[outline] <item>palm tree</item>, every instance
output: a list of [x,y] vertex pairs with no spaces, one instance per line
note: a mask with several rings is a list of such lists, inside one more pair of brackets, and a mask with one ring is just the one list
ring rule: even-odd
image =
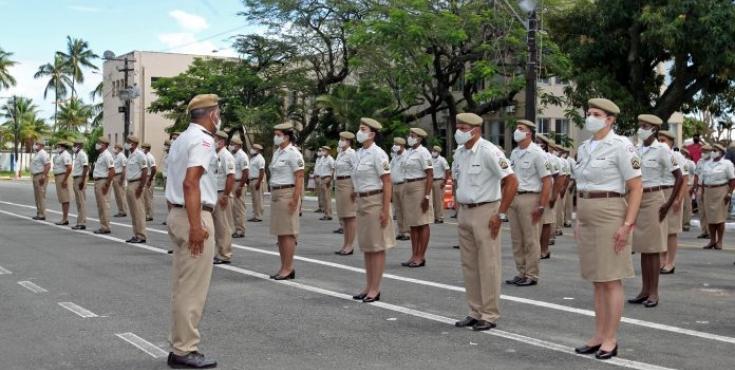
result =
[[[103,121],[103,101],[98,102],[92,105],[93,116],[92,123],[92,127],[95,128],[100,127]],[[94,102],[97,97],[103,98],[103,82],[101,81],[97,86],[90,94],[90,99]]]
[[93,115],[93,111],[92,106],[86,104],[78,98],[71,98],[60,106],[57,129],[60,131],[66,131],[78,133],[85,129]]
[[69,36],[67,36],[67,49],[66,53],[58,51],[57,53],[63,60],[69,70],[72,82],[71,87],[72,92],[71,93],[72,99],[76,96],[75,83],[83,83],[85,79],[81,68],[86,67],[98,71],[98,67],[92,64],[92,60],[100,57],[93,53],[89,46],[88,42],[81,39],[73,39]]
[[28,98],[16,96],[12,96],[2,108],[2,117],[7,120],[2,124],[3,131],[11,134],[14,145],[14,156],[11,162],[11,170],[15,170],[15,162],[19,156],[19,147],[22,138],[21,134],[23,126],[33,122],[37,120],[38,107]]
[[44,99],[46,98],[49,91],[53,90],[55,95],[54,114],[54,129],[56,129],[57,123],[58,106],[60,99],[66,96],[67,92],[67,86],[71,86],[73,82],[69,76],[69,70],[63,58],[57,54],[54,59],[54,64],[49,63],[40,66],[38,71],[34,74],[34,78],[48,77],[49,79],[44,91]]
[[14,53],[7,52],[0,48],[0,90],[10,88],[8,87],[15,86],[16,81],[12,75],[10,75],[9,68],[16,64],[16,62],[9,59]]

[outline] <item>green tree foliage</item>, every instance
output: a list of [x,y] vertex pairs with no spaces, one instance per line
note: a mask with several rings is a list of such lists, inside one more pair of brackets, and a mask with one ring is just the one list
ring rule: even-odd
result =
[[0,141],[8,141],[13,143],[14,151],[16,159],[20,151],[29,151],[32,143],[45,137],[49,133],[49,129],[44,120],[38,117],[38,108],[30,98],[16,96],[12,96],[1,108],[0,115],[4,121],[0,126]]
[[15,78],[10,74],[9,69],[17,63],[10,59],[14,53],[6,52],[0,46],[0,90],[15,86],[16,82]]
[[67,36],[67,50],[64,52],[58,51],[57,55],[62,58],[71,79],[71,95],[73,99],[76,95],[76,91],[75,84],[84,82],[83,68],[88,68],[94,70],[98,70],[98,67],[93,64],[93,60],[100,58],[89,47],[89,43],[81,39],[73,38],[71,36]]
[[44,98],[45,100],[49,91],[53,91],[55,103],[54,106],[54,129],[57,125],[58,107],[60,102],[67,94],[67,86],[71,86],[73,82],[69,75],[70,71],[65,61],[61,56],[57,54],[54,59],[54,63],[49,63],[39,66],[38,71],[34,74],[34,78],[48,78],[47,84],[44,90]]
[[60,105],[58,116],[57,130],[69,132],[73,135],[79,133],[86,132],[87,128],[93,116],[93,107],[84,103],[81,99],[74,97]]

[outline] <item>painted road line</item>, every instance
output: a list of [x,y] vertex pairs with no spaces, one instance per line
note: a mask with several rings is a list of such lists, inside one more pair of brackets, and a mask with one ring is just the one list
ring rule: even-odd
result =
[[0,267],[0,275],[8,275],[12,274],[12,272],[1,266]]
[[36,284],[32,282],[28,281],[19,281],[18,284],[34,293],[38,294],[39,293],[44,293],[48,292],[47,290]]
[[[731,337],[674,326],[626,317],[620,319],[624,323],[684,335],[733,344],[735,344],[735,337]],[[501,299],[517,303],[532,305],[538,307],[591,317],[595,316],[594,311],[549,302],[502,294]],[[465,293],[464,287],[390,274],[384,274],[383,278],[452,291]],[[294,260],[365,274],[365,269],[301,256],[294,256]],[[257,253],[275,256],[279,256],[278,252],[236,244],[232,243],[234,248]],[[106,235],[97,235],[82,231],[76,231],[112,240],[122,240]],[[0,203],[35,209],[35,207],[1,201]],[[149,231],[161,234],[167,234],[167,231],[148,227]],[[24,219],[27,217],[0,210],[1,213]],[[60,227],[46,221],[36,221],[67,230],[71,230],[67,227]],[[139,244],[135,246],[145,249],[149,247]],[[121,226],[131,227],[133,226],[121,224]],[[58,213],[58,211],[49,210],[49,211]]]
[[130,332],[125,333],[116,333],[115,335],[125,341],[131,344],[142,351],[154,358],[162,358],[168,356],[168,352],[149,342],[135,334]]
[[100,317],[92,312],[72,302],[58,302],[58,305],[70,311],[83,318],[89,318]]

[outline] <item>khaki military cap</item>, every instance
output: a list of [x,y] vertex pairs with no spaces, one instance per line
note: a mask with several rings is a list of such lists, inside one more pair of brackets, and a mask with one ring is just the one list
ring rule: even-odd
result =
[[461,114],[457,114],[456,119],[457,123],[461,123],[473,126],[481,126],[483,122],[482,118],[476,114],[472,113],[459,113]]
[[406,145],[406,140],[403,138],[399,137],[395,137],[393,141],[394,141],[394,144],[401,145]]
[[339,135],[341,138],[349,140],[353,140],[355,138],[355,134],[351,132],[347,131],[343,131],[345,132],[341,132]]
[[253,150],[254,149],[262,151],[263,149],[263,147],[259,144],[254,144],[253,146]]
[[215,94],[200,94],[191,99],[187,107],[187,112],[190,112],[195,109],[213,107],[218,105],[219,97]]
[[663,136],[668,138],[673,141],[674,139],[675,141],[675,137],[673,133],[669,131],[661,131],[660,133],[659,131],[659,136]]
[[151,144],[149,143],[144,143],[140,146],[144,149],[151,149]]
[[591,107],[603,110],[609,114],[616,115],[620,114],[620,108],[613,102],[607,99],[603,98],[593,98],[588,101],[588,105]]
[[137,144],[141,143],[140,142],[138,137],[131,135],[129,137],[128,135],[127,141],[130,142]]
[[382,124],[376,120],[371,118],[364,117],[360,119],[360,123],[372,128],[376,130],[381,130],[382,128]]
[[109,141],[106,137],[102,136],[100,136],[97,140],[98,143],[108,144],[108,146],[110,142]]
[[546,143],[550,146],[554,144],[553,143],[548,137],[543,134],[535,134],[536,138]]
[[637,117],[639,122],[647,123],[650,124],[658,126],[662,125],[663,121],[657,116],[650,114],[642,114]]
[[442,148],[439,146],[433,146],[432,150],[433,148],[433,150],[438,152],[442,152]]
[[120,144],[115,144],[114,147],[115,149],[122,150],[123,148],[124,147]]
[[81,138],[77,138],[79,139],[75,139],[73,143],[76,144],[80,145],[84,145],[85,143],[85,139]]
[[410,132],[415,134],[422,138],[424,138],[429,135],[428,134],[426,131],[420,128],[412,128],[411,127]]
[[242,145],[242,140],[238,137],[236,136],[231,139],[231,143],[237,145]]
[[718,150],[724,152],[726,152],[726,148],[723,146],[719,144],[714,144],[713,146],[713,150]]
[[535,130],[537,128],[536,124],[530,121],[525,119],[520,119],[522,120],[517,120],[516,123],[518,125],[522,125],[526,126]]
[[220,130],[215,133],[215,137],[216,136],[223,139],[227,140],[228,138],[228,134],[225,132]]
[[322,146],[321,149],[328,151],[329,151],[332,149],[328,146]]
[[165,147],[166,146],[170,146],[171,144],[171,143],[170,139],[166,139],[164,142]]
[[280,131],[287,130],[292,130],[294,129],[294,125],[293,122],[285,122],[274,126],[274,130],[282,130]]
[[711,151],[713,150],[712,146],[711,146],[707,144],[706,144],[702,146],[701,150],[704,151]]
[[65,140],[61,140],[55,145],[59,145],[64,146],[68,148],[72,146],[70,142]]

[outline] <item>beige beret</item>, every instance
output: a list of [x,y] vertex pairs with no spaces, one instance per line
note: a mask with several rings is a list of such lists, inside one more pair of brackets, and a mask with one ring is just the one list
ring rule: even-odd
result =
[[706,144],[701,147],[702,152],[703,151],[711,151],[713,150],[712,146],[711,146],[707,144]]
[[123,148],[124,147],[120,144],[115,144],[114,147],[115,149],[122,150]]
[[239,136],[236,136],[232,138],[230,142],[233,144],[238,145],[242,145],[242,141]]
[[228,134],[225,132],[220,130],[215,133],[215,137],[216,136],[223,139],[227,140],[228,138]]
[[213,107],[218,105],[219,97],[215,94],[200,94],[191,99],[187,107],[187,112],[190,112],[195,109]]
[[319,149],[327,150],[325,151],[329,151],[332,149],[328,146],[323,146]]
[[659,136],[663,136],[668,138],[673,141],[674,139],[675,141],[675,137],[673,133],[669,131],[661,131],[660,133],[659,131]]
[[255,144],[251,147],[254,149],[262,151],[263,149],[262,145],[258,144]]
[[84,145],[85,143],[85,139],[83,138],[79,138],[75,139],[73,143],[75,144]]
[[144,143],[140,146],[144,149],[151,149],[151,144],[148,143]]
[[535,135],[536,138],[546,143],[548,144],[546,145],[552,145],[552,143],[548,137],[543,134],[539,134],[541,133]]
[[439,146],[433,146],[432,150],[433,148],[433,150],[441,153],[442,152],[442,148]]
[[354,133],[348,131],[344,131],[339,134],[340,137],[344,139],[352,140],[355,138],[355,134],[352,134]]
[[642,114],[637,117],[639,122],[647,123],[652,125],[661,126],[663,122],[659,117],[651,114]]
[[394,137],[394,144],[401,145],[405,146],[406,144],[406,140],[404,138],[398,137]]
[[64,146],[68,148],[72,146],[72,145],[69,141],[65,140],[61,140],[55,145],[59,145]]
[[718,150],[724,152],[726,152],[726,148],[723,146],[719,144],[714,144],[713,146],[713,150]]
[[461,123],[473,126],[481,126],[483,122],[483,121],[482,117],[478,116],[477,114],[471,113],[459,113],[461,114],[457,114],[456,119],[457,123]]
[[176,131],[170,134],[173,135],[177,135],[177,136],[181,135],[181,132],[180,131]]
[[420,128],[412,128],[411,127],[410,132],[415,134],[422,138],[424,138],[428,136],[428,133],[424,130]]
[[620,112],[620,108],[613,102],[607,99],[603,98],[593,98],[588,101],[588,106],[595,108],[600,109],[612,115],[618,115]]
[[130,142],[137,144],[141,143],[140,142],[138,138],[138,137],[131,135],[129,137],[128,135],[127,141]]
[[98,143],[108,144],[109,146],[109,139],[103,136],[100,136],[97,140]]
[[537,128],[536,124],[530,121],[525,119],[520,119],[522,120],[517,120],[516,123],[518,125],[522,125],[526,126],[535,130]]
[[289,121],[290,122],[285,122],[274,126],[274,130],[292,130],[294,129],[294,125],[293,122]]
[[376,120],[371,118],[364,117],[360,119],[360,123],[372,128],[376,130],[381,130],[382,128],[382,124]]

